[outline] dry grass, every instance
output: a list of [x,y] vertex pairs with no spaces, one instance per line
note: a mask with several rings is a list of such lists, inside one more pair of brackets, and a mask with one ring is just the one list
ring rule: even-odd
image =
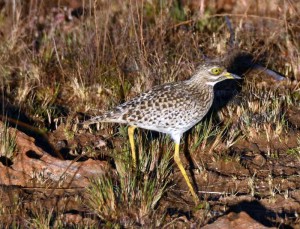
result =
[[[77,132],[71,125],[84,119],[77,113],[97,114],[133,97],[155,85],[185,79],[189,76],[198,63],[214,58],[227,57],[232,52],[229,47],[230,31],[235,37],[234,49],[245,51],[252,54],[254,59],[263,62],[265,66],[284,75],[287,79],[281,82],[272,81],[269,76],[259,71],[247,72],[239,97],[205,122],[201,123],[192,131],[187,141],[198,170],[202,173],[206,173],[205,164],[195,158],[210,155],[213,161],[226,160],[239,162],[236,155],[228,154],[237,142],[244,139],[250,140],[257,139],[258,132],[269,144],[275,138],[286,141],[285,137],[291,129],[296,131],[298,127],[293,127],[287,119],[285,112],[300,105],[300,42],[299,3],[295,1],[258,1],[249,1],[244,5],[238,1],[229,10],[213,3],[204,3],[204,8],[198,5],[178,4],[182,1],[127,1],[125,5],[117,1],[83,1],[83,14],[77,17],[76,12],[62,6],[69,1],[29,1],[29,4],[14,0],[5,2],[0,11],[0,69],[1,117],[9,116],[14,119],[19,119],[49,133],[53,132],[61,122],[67,125],[66,132],[71,140]],[[140,131],[137,142],[141,158],[140,172],[133,171],[129,157],[125,152],[120,156],[119,151],[127,152],[129,147],[125,145],[117,152],[111,152],[116,168],[112,177],[105,177],[93,181],[88,191],[88,201],[83,203],[85,210],[96,215],[93,219],[100,224],[110,227],[165,225],[170,226],[177,221],[166,217],[167,212],[162,209],[168,204],[167,191],[177,190],[172,185],[170,171],[170,159],[173,149],[172,142],[167,138],[147,142]],[[13,215],[6,225],[30,225],[37,228],[47,228],[54,225],[64,225],[56,209],[38,209],[29,215],[19,202],[6,208],[0,200],[0,215],[1,219],[8,212]],[[4,151],[9,154],[8,158],[13,159],[14,153],[13,143],[5,128],[0,133],[0,155]],[[106,125],[105,135],[127,139],[125,130],[115,128],[115,125]],[[278,190],[272,175],[267,179],[270,199],[275,198],[277,193],[289,190]],[[248,177],[249,194],[253,196],[258,195],[256,187],[257,178],[255,173]],[[197,222],[202,225],[207,222],[209,209],[199,208]],[[298,146],[288,150],[287,153],[296,155],[299,161],[299,143]],[[233,31],[227,25],[224,16],[228,16],[232,23]],[[267,157],[276,155],[270,147],[267,153]],[[26,218],[20,221],[20,215]]]

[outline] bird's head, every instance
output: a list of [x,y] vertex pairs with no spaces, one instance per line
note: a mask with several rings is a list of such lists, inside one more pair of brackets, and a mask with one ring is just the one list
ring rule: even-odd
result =
[[195,73],[191,79],[192,80],[200,81],[205,84],[208,85],[214,86],[216,83],[229,79],[242,79],[239,76],[232,73],[227,72],[227,71],[223,66],[216,64],[205,64],[203,65],[199,66]]

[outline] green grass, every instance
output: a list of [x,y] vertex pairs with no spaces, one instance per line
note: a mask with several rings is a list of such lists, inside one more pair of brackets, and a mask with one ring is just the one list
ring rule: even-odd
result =
[[0,156],[3,157],[4,157],[10,160],[13,160],[16,155],[16,149],[17,151],[16,144],[16,132],[14,129],[10,129],[7,125],[7,123],[4,123],[4,125],[1,125],[0,128]]
[[[129,218],[125,225],[119,225],[129,227],[137,223],[143,224],[143,218],[146,217],[153,218],[157,207],[160,201],[164,196],[168,190],[170,185],[168,179],[171,171],[170,162],[170,154],[168,151],[163,153],[161,160],[157,163],[155,163],[155,170],[150,169],[154,159],[152,156],[157,149],[157,143],[156,147],[151,149],[153,152],[148,152],[140,148],[139,156],[139,167],[135,170],[131,159],[131,153],[128,151],[115,156],[116,170],[117,174],[107,177],[101,177],[91,180],[91,184],[87,191],[88,199],[85,203],[91,211],[98,215],[103,221],[115,224],[121,221],[125,217]],[[134,215],[137,217],[131,218],[129,215]]]
[[[255,59],[262,59],[268,67],[286,76],[286,80],[281,82],[269,81],[270,77],[261,72],[247,72],[238,99],[204,122],[199,123],[189,134],[188,140],[180,148],[186,144],[196,165],[201,160],[200,172],[211,174],[206,168],[211,161],[240,162],[244,152],[232,152],[233,147],[243,140],[256,144],[259,139],[270,145],[275,138],[284,143],[291,132],[299,135],[299,130],[290,124],[287,113],[290,109],[299,108],[300,98],[300,81],[299,19],[297,12],[300,3],[293,1],[284,1],[284,6],[272,2],[267,5],[264,1],[254,4],[251,0],[245,7],[238,2],[231,11],[205,1],[203,11],[197,6],[192,6],[179,1],[129,1],[124,4],[106,1],[84,2],[86,9],[83,16],[66,21],[67,12],[54,1],[41,1],[26,3],[19,1],[6,1],[0,12],[0,113],[2,118],[7,115],[17,121],[20,116],[13,113],[21,114],[25,121],[50,135],[63,125],[64,139],[69,142],[76,141],[79,132],[85,133],[76,127],[76,123],[83,121],[83,114],[96,115],[115,106],[156,85],[189,78],[198,63],[213,58],[220,58],[233,51],[229,49],[229,29],[221,12],[225,12],[231,21],[236,42],[235,49],[252,53]],[[100,132],[104,141],[119,142],[117,146],[96,149],[91,145],[84,146],[80,145],[68,146],[74,156],[84,154],[85,159],[98,159],[104,154],[110,158],[109,176],[94,178],[84,194],[88,197],[83,201],[81,210],[88,214],[96,214],[95,221],[106,227],[159,226],[179,224],[190,228],[192,220],[202,226],[212,219],[211,213],[216,202],[207,199],[190,217],[190,206],[176,199],[171,205],[167,200],[176,189],[172,174],[177,174],[177,167],[172,165],[174,145],[169,137],[147,138],[142,130],[136,132],[136,143],[140,161],[139,166],[135,171],[131,159],[126,127],[101,123],[101,130],[92,130],[93,135]],[[0,226],[20,228],[26,226],[47,228],[55,224],[62,228],[66,226],[60,216],[65,213],[54,208],[42,209],[37,196],[37,208],[33,211],[25,207],[26,198],[17,195],[8,201],[3,197],[0,202],[0,217],[7,220]],[[14,130],[3,124],[0,129],[0,156],[14,161],[18,150]],[[299,162],[299,143],[279,152],[268,146],[266,160],[278,160],[283,153],[294,158],[295,162]],[[258,187],[261,178],[253,170],[248,183],[249,195],[263,197]],[[268,177],[268,195],[273,202],[279,188],[274,185],[275,177]],[[37,171],[32,177],[36,184],[44,184],[43,171]],[[192,169],[198,175],[195,168],[189,168],[184,158],[185,170]],[[49,7],[47,3],[55,4],[57,8]],[[88,225],[81,221],[83,227]]]

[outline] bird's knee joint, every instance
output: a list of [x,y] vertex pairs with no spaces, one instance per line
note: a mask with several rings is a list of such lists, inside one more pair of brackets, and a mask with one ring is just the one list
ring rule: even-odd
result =
[[176,163],[180,163],[180,157],[178,156],[174,156],[174,160]]

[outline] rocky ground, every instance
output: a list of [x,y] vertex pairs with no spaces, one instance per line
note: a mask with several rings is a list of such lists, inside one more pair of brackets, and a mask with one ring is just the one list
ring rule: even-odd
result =
[[[0,125],[0,223],[3,228],[17,227],[24,228],[132,228],[300,228],[300,95],[299,4],[293,1],[275,1],[271,4],[262,0],[256,7],[254,3],[239,3],[235,1],[166,1],[162,9],[156,1],[128,2],[122,5],[117,1],[95,1],[94,5],[75,0],[71,1],[45,1],[14,5],[0,0],[1,14],[0,29],[1,43],[0,74],[1,80]],[[228,69],[244,78],[240,84],[220,84],[215,89],[216,99],[212,110],[203,121],[185,135],[181,147],[181,159],[199,194],[200,204],[195,206],[181,174],[172,159],[174,145],[168,137],[142,130],[135,134],[140,163],[138,169],[134,169],[130,155],[126,127],[114,124],[93,125],[86,129],[80,124],[86,119],[131,98],[155,85],[188,78],[198,63],[214,57],[223,57]],[[277,80],[265,68],[273,70],[285,79]],[[230,45],[231,33],[229,25],[233,26],[235,42]],[[230,15],[232,25],[225,22],[225,15]],[[257,63],[264,68],[254,68]]]

